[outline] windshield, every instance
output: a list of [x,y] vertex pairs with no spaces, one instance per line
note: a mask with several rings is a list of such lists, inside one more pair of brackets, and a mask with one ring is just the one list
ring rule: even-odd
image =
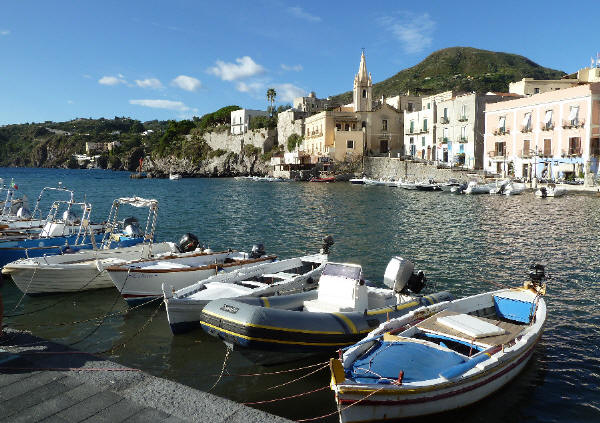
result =
[[323,271],[323,276],[333,276],[342,277],[355,280],[361,280],[361,267],[357,266],[351,266],[342,264],[328,263],[325,267]]

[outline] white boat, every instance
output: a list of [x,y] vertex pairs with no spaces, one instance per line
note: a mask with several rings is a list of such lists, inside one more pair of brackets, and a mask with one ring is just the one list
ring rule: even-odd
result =
[[556,185],[551,183],[545,187],[541,187],[535,191],[535,196],[540,198],[553,197],[558,197],[563,195],[566,193],[566,189],[561,187],[557,187]]
[[369,178],[362,177],[360,178],[353,178],[348,181],[352,184],[365,184],[368,179]]
[[[30,295],[88,290],[113,287],[112,281],[102,269],[98,269],[99,263],[129,261],[160,254],[179,251],[174,243],[153,243],[154,233],[158,204],[157,200],[149,200],[135,197],[133,198],[119,198],[114,201],[107,222],[107,229],[101,242],[96,248],[83,250],[75,252],[56,255],[20,259],[7,264],[2,269],[3,274],[10,275],[18,288],[23,292]],[[135,218],[128,218],[120,223],[118,219],[118,210],[127,204],[136,207],[149,207],[145,231],[141,229]]]
[[492,195],[500,195],[504,194],[506,188],[510,185],[511,181],[507,179],[505,180],[497,181],[495,185],[490,189],[489,194]]
[[479,183],[475,181],[471,181],[467,186],[467,187],[464,191],[465,194],[489,194],[492,189],[495,188],[495,184],[479,184]]
[[231,251],[213,252],[209,250],[205,251],[195,251],[188,253],[173,254],[163,257],[138,260],[132,262],[119,264],[115,263],[99,263],[99,271],[101,266],[126,301],[131,304],[137,302],[147,301],[163,295],[162,287],[164,283],[173,290],[178,290],[221,273],[229,273],[241,268],[253,266],[261,263],[274,261],[277,257],[273,255],[265,255],[263,250],[259,248],[250,253]]
[[398,187],[409,190],[417,190],[417,183],[413,181],[399,181],[397,184]]
[[165,282],[162,287],[169,323],[174,334],[182,333],[199,326],[200,318],[204,307],[209,301],[225,298],[233,298],[250,296],[257,297],[264,297],[299,292],[309,289],[316,288],[320,275],[327,260],[327,254],[315,254],[272,262],[259,264],[251,267],[241,268],[230,273],[220,274],[198,282],[179,290],[175,290]]
[[332,376],[331,387],[334,392],[341,422],[382,421],[433,414],[463,407],[476,402],[492,394],[517,376],[527,363],[541,337],[546,319],[546,305],[542,296],[545,292],[545,275],[543,266],[537,265],[523,288],[499,290],[421,308],[406,316],[383,323],[363,340],[345,350],[340,360],[332,359],[330,363]]
[[169,179],[172,180],[180,180],[182,178],[181,174],[174,173],[170,173],[169,175]]
[[525,191],[526,187],[525,184],[521,183],[511,182],[504,190],[504,195],[508,196],[517,195],[518,195]]
[[443,183],[439,184],[439,188],[444,192],[451,192],[452,188],[455,187],[459,187],[461,184],[458,180],[454,179],[450,179],[445,183]]

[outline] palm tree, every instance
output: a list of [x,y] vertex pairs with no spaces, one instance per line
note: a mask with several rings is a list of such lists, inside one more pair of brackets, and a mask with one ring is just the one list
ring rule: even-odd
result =
[[271,116],[273,115],[273,106],[277,94],[274,88],[269,88],[266,93],[267,100],[268,100],[270,104],[270,108],[269,108]]

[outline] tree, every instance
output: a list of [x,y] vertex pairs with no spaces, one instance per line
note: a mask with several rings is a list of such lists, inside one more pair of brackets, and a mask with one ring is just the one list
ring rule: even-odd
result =
[[294,133],[288,137],[287,142],[287,147],[289,152],[293,152],[298,146],[299,148],[302,143],[304,138],[301,135]]
[[271,116],[273,115],[273,105],[275,101],[276,95],[277,95],[275,89],[273,88],[269,88],[266,93],[267,100],[268,100],[270,104],[269,109]]

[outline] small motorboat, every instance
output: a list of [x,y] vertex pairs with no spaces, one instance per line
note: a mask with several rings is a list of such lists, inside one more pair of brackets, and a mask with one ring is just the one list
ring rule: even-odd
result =
[[511,182],[504,190],[504,195],[508,196],[517,195],[518,195],[525,191],[526,187],[525,184],[521,183]]
[[[99,263],[110,262],[123,262],[178,251],[177,245],[169,242],[154,243],[155,224],[158,210],[158,201],[136,197],[132,198],[115,198],[107,222],[107,229],[97,245],[91,237],[91,247],[87,248],[77,243],[72,246],[61,247],[62,254],[39,257],[23,258],[6,264],[2,270],[2,274],[11,276],[16,286],[25,294],[34,295],[78,291],[113,287],[112,281],[102,269],[98,269]],[[145,230],[141,229],[136,217],[125,218],[122,222],[118,219],[118,212],[125,205],[148,208]]]
[[[317,254],[270,262],[263,262],[250,267],[240,268],[232,272],[216,275],[176,291],[165,283],[162,287],[169,323],[173,334],[178,334],[186,332],[198,327],[204,306],[213,300],[224,298],[248,297],[257,298],[261,304],[268,305],[271,299],[287,298],[290,293],[301,292],[315,288],[322,272],[324,264],[327,260],[327,254]],[[233,306],[226,309],[229,315],[237,313]]]
[[352,184],[365,184],[368,179],[369,178],[362,177],[360,178],[353,178],[348,181]]
[[407,190],[417,190],[417,183],[413,181],[399,181],[397,184],[397,186]]
[[475,181],[470,181],[463,193],[471,195],[478,194],[489,194],[492,189],[495,188],[496,184],[479,184],[479,183]]
[[546,186],[538,188],[535,192],[535,196],[540,198],[555,197],[563,196],[566,192],[566,188],[558,187],[554,184],[551,183]]
[[497,181],[495,186],[490,189],[489,194],[492,195],[502,195],[504,194],[507,187],[511,184],[510,180],[506,179],[506,180]]
[[235,300],[214,300],[205,306],[200,323],[207,333],[219,338],[254,362],[261,364],[275,364],[294,360],[317,354],[327,354],[339,348],[355,343],[380,324],[388,319],[403,315],[418,307],[452,299],[451,294],[444,292],[425,296],[417,295],[426,284],[423,272],[414,273],[414,264],[399,257],[394,257],[387,266],[383,283],[389,288],[380,288],[367,285],[363,278],[361,265],[329,262],[324,266],[317,290],[270,298],[266,302],[261,298],[239,298]]
[[451,192],[452,188],[454,187],[458,187],[461,185],[459,181],[451,178],[447,182],[439,184],[439,188],[444,192]]
[[124,263],[104,262],[98,263],[98,270],[104,270],[116,288],[130,305],[136,303],[147,301],[163,296],[163,284],[173,291],[179,290],[218,274],[232,272],[242,268],[254,266],[259,264],[276,260],[276,255],[266,255],[262,244],[254,246],[250,253],[231,250],[218,252],[192,248],[190,252],[185,246],[185,240],[179,243],[181,252],[159,257],[148,258]]
[[341,422],[383,421],[432,414],[467,406],[492,394],[518,375],[527,363],[541,337],[546,319],[546,305],[543,298],[546,288],[544,266],[534,265],[529,280],[522,288],[498,290],[421,308],[408,315],[385,322],[352,347],[345,349],[340,359],[331,359],[330,366],[332,376],[331,387],[335,394]]
[[181,174],[175,173],[170,173],[169,175],[169,179],[172,180],[180,180],[182,178]]
[[422,191],[433,191],[438,190],[440,189],[438,184],[434,182],[433,178],[428,180],[424,181],[423,181],[416,184],[416,189]]
[[334,182],[336,181],[335,177],[331,176],[332,177],[314,177],[309,180],[309,182],[318,182],[325,183]]

